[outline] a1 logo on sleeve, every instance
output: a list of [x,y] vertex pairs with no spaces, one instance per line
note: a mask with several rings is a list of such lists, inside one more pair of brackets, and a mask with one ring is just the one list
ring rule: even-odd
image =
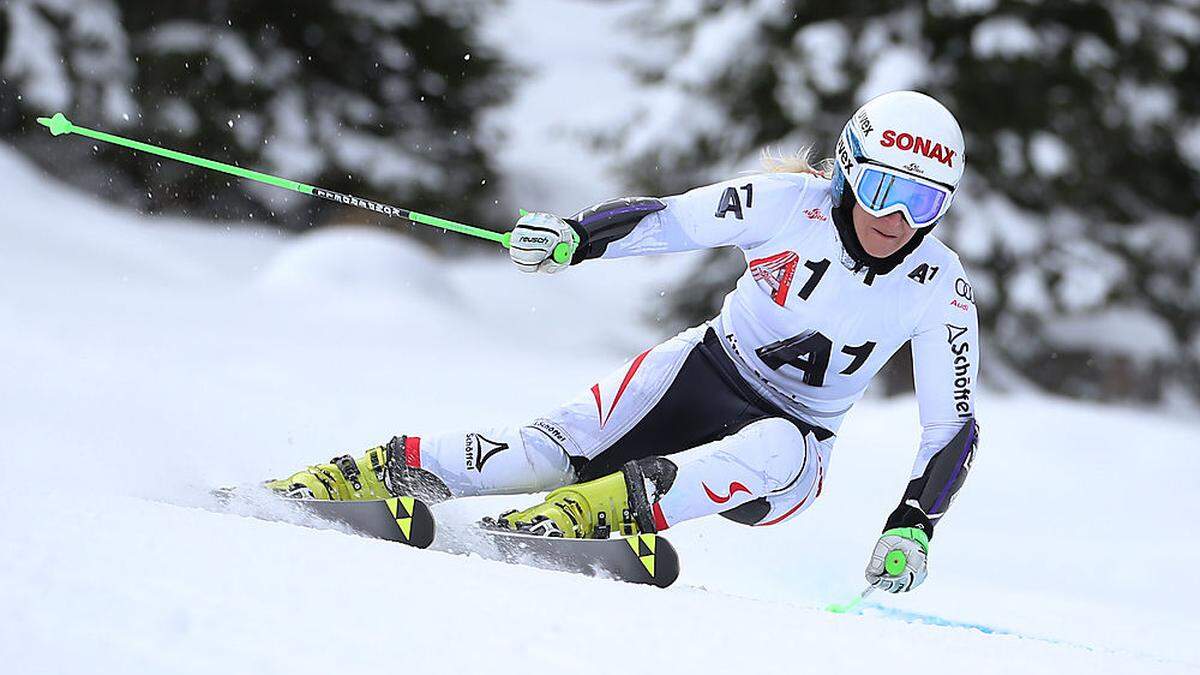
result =
[[[731,212],[738,220],[744,219],[743,209],[750,209],[753,205],[753,184],[749,183],[738,188],[728,186],[723,192],[714,217],[723,219]],[[745,191],[744,205],[738,190]]]

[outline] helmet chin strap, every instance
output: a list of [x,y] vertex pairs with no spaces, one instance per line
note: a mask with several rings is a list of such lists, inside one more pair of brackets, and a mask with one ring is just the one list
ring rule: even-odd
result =
[[850,257],[856,264],[855,270],[866,268],[878,275],[883,275],[892,271],[914,250],[918,247],[928,233],[935,225],[917,229],[911,240],[893,254],[884,258],[873,257],[862,247],[853,224],[853,208],[855,204],[855,199],[850,189],[843,189],[841,202],[831,210],[833,219],[843,246]]

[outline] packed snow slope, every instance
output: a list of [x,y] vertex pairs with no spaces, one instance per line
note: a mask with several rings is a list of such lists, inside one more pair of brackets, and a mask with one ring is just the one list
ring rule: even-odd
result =
[[[333,228],[294,238],[266,230],[142,218],[70,192],[0,149],[0,468],[0,660],[6,673],[711,672],[791,671],[832,674],[899,668],[931,673],[1197,672],[1194,572],[1200,565],[1195,529],[1200,425],[1160,414],[1036,397],[982,396],[983,443],[969,483],[932,544],[930,581],[906,597],[872,597],[862,615],[835,617],[820,608],[860,591],[866,555],[906,481],[918,431],[913,400],[864,401],[847,421],[822,498],[799,519],[770,528],[747,528],[720,519],[680,524],[668,532],[684,559],[680,582],[667,591],[526,568],[192,508],[210,486],[251,482],[407,433],[431,433],[528,418],[572,395],[660,336],[652,329],[658,299],[681,269],[678,258],[589,264],[554,277],[524,277],[509,268],[502,254],[451,261],[436,259],[402,237],[376,230]],[[529,497],[466,500],[436,508],[449,530]]]

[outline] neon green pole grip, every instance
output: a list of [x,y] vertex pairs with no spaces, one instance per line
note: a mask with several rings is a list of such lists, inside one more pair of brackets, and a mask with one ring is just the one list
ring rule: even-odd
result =
[[[573,256],[573,248],[570,243],[562,242],[557,245],[552,253],[553,260],[560,264],[568,264]],[[519,215],[523,217],[529,213],[526,209],[519,209]],[[503,245],[507,248],[510,246],[507,239]]]

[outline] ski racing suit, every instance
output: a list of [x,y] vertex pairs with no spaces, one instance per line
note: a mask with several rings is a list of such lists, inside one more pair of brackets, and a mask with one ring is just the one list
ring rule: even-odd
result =
[[436,474],[454,496],[524,493],[546,490],[612,473],[631,460],[653,460],[647,471],[655,528],[662,530],[684,520],[720,513],[741,523],[764,526],[785,522],[815,501],[829,468],[832,445],[842,420],[883,365],[906,342],[911,341],[922,434],[908,487],[885,527],[920,527],[930,534],[969,471],[977,439],[974,404],[979,354],[977,319],[970,285],[956,254],[933,236],[926,236],[898,268],[884,275],[854,268],[832,223],[829,182],[813,174],[775,173],[742,177],[665,198],[626,198],[598,204],[567,219],[581,238],[572,262],[737,245],[749,263],[718,316],[640,354],[566,404],[518,426],[405,438],[405,462]]

